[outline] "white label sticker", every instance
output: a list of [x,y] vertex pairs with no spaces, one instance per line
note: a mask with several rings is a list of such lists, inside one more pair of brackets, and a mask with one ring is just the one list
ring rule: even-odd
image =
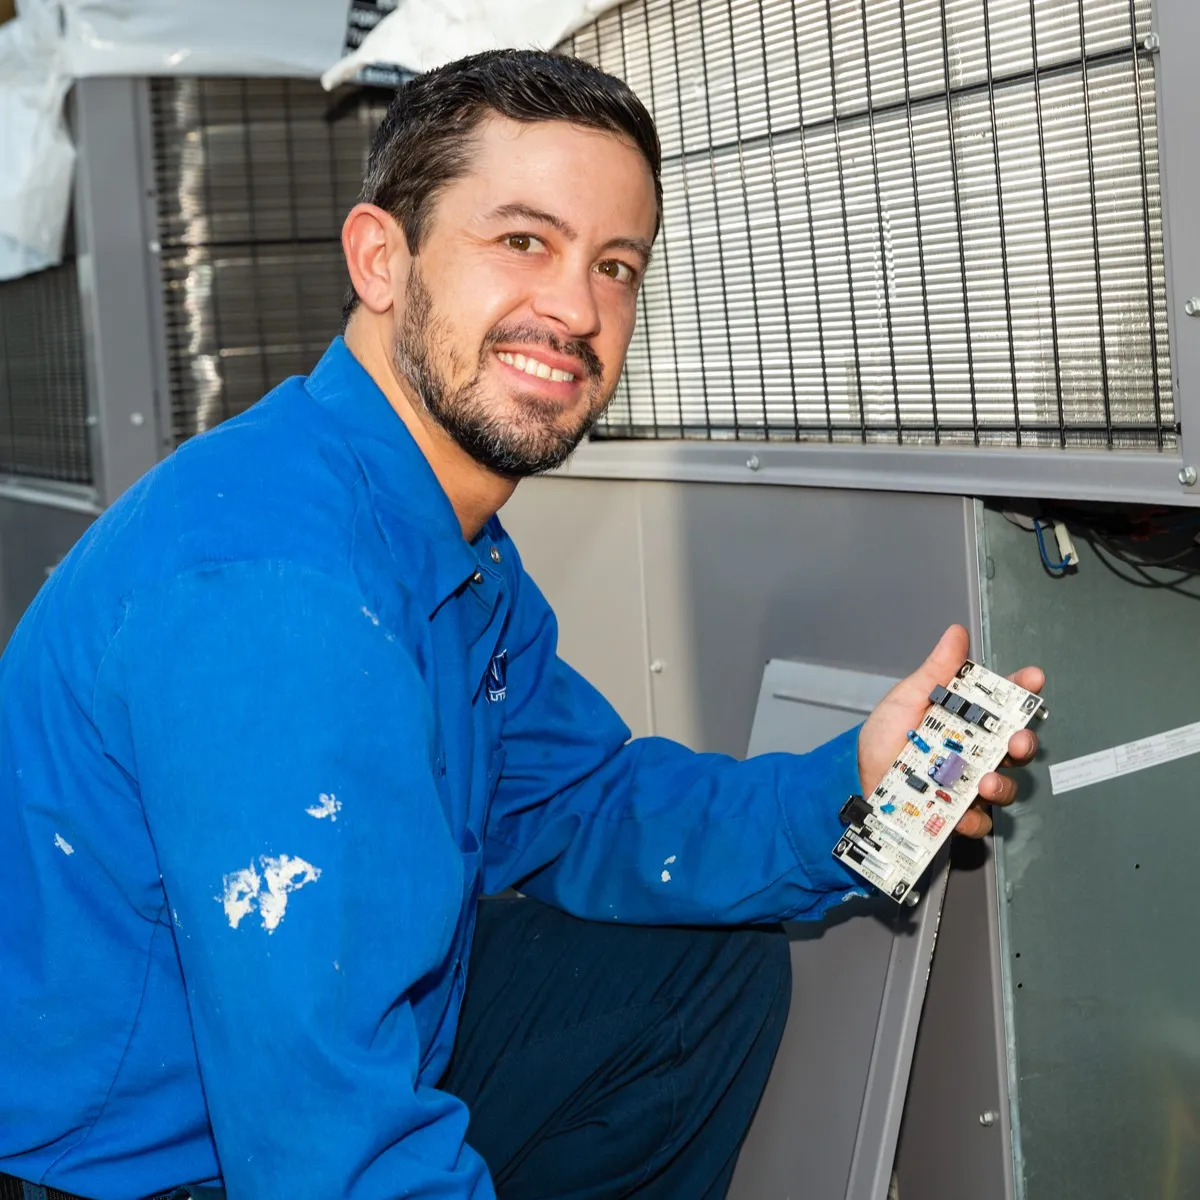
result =
[[1059,794],[1162,763],[1200,752],[1200,723],[1194,723],[1095,753],[1050,766],[1051,792]]

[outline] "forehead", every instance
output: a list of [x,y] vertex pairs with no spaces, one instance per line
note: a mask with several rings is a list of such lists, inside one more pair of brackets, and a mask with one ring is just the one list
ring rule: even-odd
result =
[[629,138],[560,121],[524,123],[497,116],[485,119],[475,133],[475,151],[468,171],[446,188],[437,208],[460,220],[479,220],[497,208],[508,205],[522,205],[559,216],[584,236],[653,238],[657,221],[657,203],[652,172],[643,154]]

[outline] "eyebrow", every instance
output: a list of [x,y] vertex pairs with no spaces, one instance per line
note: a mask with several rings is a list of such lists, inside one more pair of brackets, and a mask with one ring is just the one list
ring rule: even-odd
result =
[[[518,202],[498,206],[488,215],[487,220],[516,218],[546,225],[556,230],[568,240],[574,241],[579,235],[571,224],[558,215]],[[600,250],[625,249],[641,255],[645,265],[649,264],[652,253],[651,243],[645,239],[626,237],[614,237],[604,243]]]

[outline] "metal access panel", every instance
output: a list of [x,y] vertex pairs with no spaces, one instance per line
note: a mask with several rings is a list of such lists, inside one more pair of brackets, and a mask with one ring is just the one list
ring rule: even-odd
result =
[[1024,773],[1023,794],[1008,820],[997,822],[1001,924],[1017,1200],[1183,1200],[1200,1195],[1200,957],[1196,952],[1195,853],[1191,837],[1200,758],[1193,754],[1055,794],[1049,772],[1074,759],[1200,721],[1200,590],[1193,580],[1156,588],[1078,539],[1079,566],[1062,578],[1052,578],[1041,564],[1034,538],[989,509],[984,527],[987,570],[984,625],[993,664],[1008,671],[1030,660],[1045,666],[1051,719],[1041,733],[1046,752]]
[[[730,1194],[731,1200],[785,1200],[799,1196],[836,1200],[885,1200],[892,1172],[909,1072],[946,883],[944,857],[932,870],[924,899],[916,910],[899,910],[886,899],[851,900],[819,924],[798,923],[792,927],[793,998],[787,1027],[769,1084],[742,1152]],[[828,666],[773,660],[765,668],[748,754],[782,751],[802,754],[862,721],[896,680]]]

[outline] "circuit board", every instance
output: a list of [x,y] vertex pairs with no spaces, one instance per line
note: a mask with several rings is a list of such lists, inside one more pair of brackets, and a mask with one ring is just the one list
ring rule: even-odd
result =
[[948,687],[936,687],[930,696],[930,707],[919,727],[908,732],[907,744],[870,797],[851,796],[840,814],[848,827],[834,849],[834,856],[896,902],[914,906],[920,897],[913,888],[970,805],[977,799],[979,781],[1003,762],[1011,737],[1036,718],[1049,715],[1040,697],[968,660]]

